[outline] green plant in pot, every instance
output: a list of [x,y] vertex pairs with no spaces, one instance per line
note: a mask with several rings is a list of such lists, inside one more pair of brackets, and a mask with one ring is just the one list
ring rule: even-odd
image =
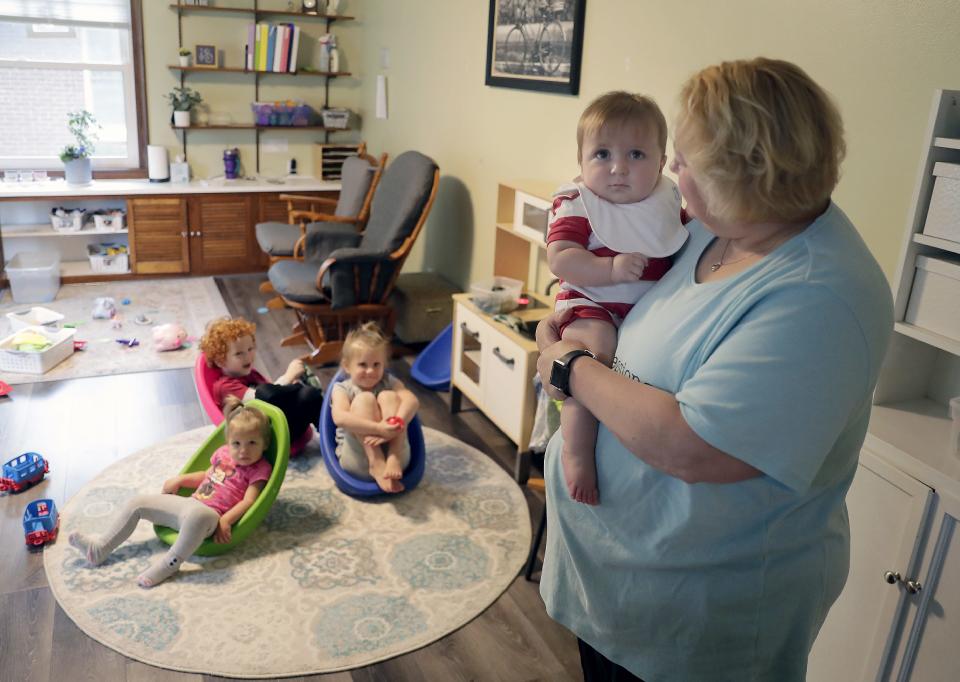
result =
[[191,66],[191,57],[192,53],[190,49],[184,48],[180,48],[178,52],[179,56],[179,62],[181,67],[187,67]]
[[98,137],[97,132],[100,128],[93,114],[85,110],[68,112],[68,128],[76,143],[64,147],[60,154],[60,159],[64,164],[65,178],[68,183],[79,185],[89,184],[92,180],[92,172],[91,157],[94,151],[94,143]]
[[172,120],[175,127],[190,127],[190,112],[195,106],[203,101],[201,95],[196,91],[188,87],[183,86],[176,87],[165,96],[171,103],[173,110]]

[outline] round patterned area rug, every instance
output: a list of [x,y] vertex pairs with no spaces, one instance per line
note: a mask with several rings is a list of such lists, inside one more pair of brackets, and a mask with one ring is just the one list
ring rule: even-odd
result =
[[77,493],[63,508],[60,540],[45,549],[44,563],[50,586],[61,607],[87,635],[124,655],[160,667],[189,672],[251,678],[308,675],[368,665],[425,646],[467,623],[497,599],[518,575],[530,543],[530,521],[522,492],[510,477],[484,454],[438,431],[426,429],[427,471],[420,485],[412,492],[371,502],[355,500],[337,491],[315,446],[291,461],[281,493],[263,525],[242,546],[222,557],[191,558],[177,576],[150,590],[139,589],[134,578],[165,549],[146,522],[100,567],[92,568],[65,540],[72,530],[98,534],[119,504],[138,492],[158,492],[163,479],[173,476],[213,428],[203,427],[180,435],[112,465]]

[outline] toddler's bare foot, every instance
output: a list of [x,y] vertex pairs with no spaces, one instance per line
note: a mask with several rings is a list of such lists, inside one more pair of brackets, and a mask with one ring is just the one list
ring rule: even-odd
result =
[[398,480],[402,479],[403,473],[399,458],[396,454],[390,453],[387,457],[384,472],[384,476],[389,479]]
[[100,565],[106,559],[107,555],[101,546],[93,540],[74,530],[68,537],[69,544],[82,552],[89,563],[94,566]]
[[571,498],[578,502],[590,505],[599,505],[599,495],[597,484],[595,464],[593,458],[577,456],[564,449],[561,456],[561,462],[565,480]]
[[378,485],[384,492],[391,493],[397,493],[404,490],[404,486],[398,479],[387,476],[386,471],[387,463],[381,460],[371,463],[370,468],[370,473]]

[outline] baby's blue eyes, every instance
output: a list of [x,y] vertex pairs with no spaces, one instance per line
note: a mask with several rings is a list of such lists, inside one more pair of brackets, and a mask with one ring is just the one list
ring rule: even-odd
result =
[[598,150],[594,156],[599,160],[607,160],[611,157],[609,151],[605,150]]
[[646,156],[642,150],[631,150],[630,155],[631,160],[643,160]]
[[[611,159],[611,154],[609,150],[603,149],[595,151],[594,158],[600,161],[606,161]],[[646,154],[641,150],[635,149],[630,151],[628,155],[631,161],[642,160],[646,158]]]

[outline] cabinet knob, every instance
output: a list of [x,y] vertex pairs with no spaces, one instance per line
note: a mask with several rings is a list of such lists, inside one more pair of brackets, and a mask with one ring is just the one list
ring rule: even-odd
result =
[[905,587],[908,593],[913,594],[919,593],[922,589],[922,585],[918,581],[912,580],[907,580],[905,583]]
[[899,572],[886,571],[883,575],[885,582],[892,585],[897,583],[901,581],[901,576]]

